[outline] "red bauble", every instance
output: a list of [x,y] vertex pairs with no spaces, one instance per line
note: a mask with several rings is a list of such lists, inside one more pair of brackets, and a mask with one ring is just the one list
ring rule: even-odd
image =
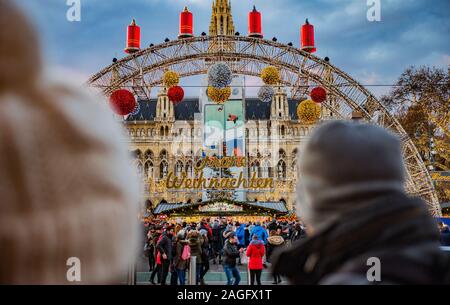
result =
[[184,96],[184,91],[182,87],[178,86],[174,86],[174,87],[169,88],[168,93],[167,92],[169,100],[174,104],[178,104],[179,103],[183,100]]
[[110,97],[110,98],[109,102],[112,109],[116,114],[124,116],[130,114],[135,109],[136,105],[136,100],[134,96],[130,91],[124,89],[120,89],[115,91],[114,91]]
[[320,87],[316,87],[311,90],[310,96],[313,101],[317,103],[321,103],[325,101],[327,96],[326,90],[324,88]]

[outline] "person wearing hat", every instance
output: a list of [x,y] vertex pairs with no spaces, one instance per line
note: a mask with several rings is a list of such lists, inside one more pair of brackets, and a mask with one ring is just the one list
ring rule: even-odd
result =
[[[227,235],[227,238],[223,249],[224,257],[224,261],[223,265],[224,269],[227,279],[227,285],[238,285],[241,279],[239,270],[236,265],[236,260],[240,257],[240,253],[244,251],[244,248],[238,249],[237,245],[238,241],[236,234],[232,232]],[[234,282],[233,280],[234,277]]]
[[[108,284],[121,282],[135,259],[142,237],[137,220],[139,197],[139,177],[131,166],[132,158],[123,140],[127,137],[123,127],[114,120],[106,100],[70,83],[68,78],[57,78],[46,72],[38,37],[34,27],[14,3],[19,1],[1,0],[0,5],[0,231],[0,284]],[[80,270],[69,277],[71,266],[76,268]]]
[[166,285],[166,280],[169,272],[170,264],[173,254],[173,240],[172,242],[174,227],[167,223],[166,228],[163,232],[161,239],[157,244],[157,249],[160,254],[161,258],[161,265],[162,269],[161,274],[161,285]]
[[450,283],[450,259],[439,247],[439,234],[436,227],[436,222],[429,213],[426,205],[421,199],[408,197],[404,191],[405,173],[400,139],[383,128],[373,125],[342,121],[333,121],[322,125],[313,132],[301,155],[297,201],[302,218],[311,230],[311,234],[289,248],[274,256],[273,272],[286,276],[294,284],[437,284]]

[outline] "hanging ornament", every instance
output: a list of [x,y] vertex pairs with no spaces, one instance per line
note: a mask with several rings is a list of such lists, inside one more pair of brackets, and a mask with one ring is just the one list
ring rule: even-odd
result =
[[231,95],[231,88],[229,87],[224,88],[220,89],[209,86],[207,92],[209,98],[216,103],[219,104],[225,103],[229,98]]
[[266,66],[261,72],[261,78],[265,84],[270,85],[275,85],[279,83],[280,81],[280,74],[277,68],[273,66]]
[[138,114],[139,114],[140,110],[140,106],[139,102],[136,102],[135,108],[134,109],[130,114],[130,115],[135,116]]
[[164,73],[163,80],[164,86],[167,86],[165,87],[170,88],[179,84],[179,74],[173,71],[167,71]]
[[269,103],[271,102],[273,97],[275,93],[273,87],[268,85],[263,85],[258,92],[258,97],[262,102]]
[[227,64],[223,63],[220,62],[213,65],[209,68],[208,73],[208,84],[213,87],[222,89],[229,86],[231,84],[232,78],[232,74],[231,70],[228,66]]
[[109,101],[109,103],[113,111],[118,115],[122,115],[122,116],[130,114],[135,108],[136,106],[136,101],[134,95],[129,91],[125,89],[121,89],[114,91],[111,95]]
[[297,114],[298,118],[302,123],[307,124],[312,124],[319,120],[321,113],[321,109],[320,105],[319,105],[313,101],[308,99],[301,102],[297,107]]
[[325,101],[327,96],[327,93],[325,89],[321,87],[316,87],[311,90],[310,96],[313,101],[317,103],[321,103]]
[[183,100],[184,96],[184,91],[182,87],[178,86],[170,87],[167,93],[169,100],[175,105],[179,103]]

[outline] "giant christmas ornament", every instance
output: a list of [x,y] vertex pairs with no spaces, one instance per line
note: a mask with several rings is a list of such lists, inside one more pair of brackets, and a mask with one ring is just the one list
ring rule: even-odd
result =
[[140,106],[139,102],[136,102],[135,108],[134,109],[130,114],[130,115],[135,116],[139,114],[140,110]]
[[320,87],[316,87],[311,90],[310,96],[313,101],[317,103],[321,103],[325,101],[327,96],[326,90],[324,88]]
[[169,89],[167,93],[169,99],[173,104],[177,104],[181,102],[183,100],[184,96],[184,91],[182,87],[178,86],[174,86],[170,88]]
[[120,89],[113,92],[110,97],[109,103],[112,109],[116,114],[124,116],[130,114],[135,109],[136,105],[136,100],[133,94],[129,91],[125,89]]
[[177,72],[171,71],[166,71],[164,74],[163,78],[163,82],[166,87],[169,88],[170,88],[179,84],[179,76]]
[[261,17],[261,13],[257,11],[255,6],[253,6],[253,11],[249,12],[248,17],[248,36],[250,37],[259,38],[263,38],[262,29]]
[[275,93],[273,87],[268,85],[263,85],[258,92],[258,97],[262,102],[269,103],[271,102],[273,97]]
[[261,78],[266,85],[275,85],[279,83],[280,79],[280,74],[277,68],[273,66],[268,66],[264,68],[261,73]]
[[304,25],[302,25],[301,30],[301,49],[307,52],[312,53],[316,52],[316,49],[314,39],[314,26],[310,24],[309,23],[308,19],[306,19],[306,21]]
[[221,62],[213,65],[209,68],[208,73],[208,82],[209,86],[211,86],[215,88],[219,88],[221,89],[227,87],[231,84],[232,78],[232,74],[231,70],[227,64]]
[[189,11],[187,7],[185,7],[183,11],[183,12],[180,13],[180,25],[179,38],[185,38],[192,37],[193,35],[193,14]]
[[222,88],[215,88],[211,86],[209,86],[207,92],[209,98],[216,103],[219,104],[225,103],[229,98],[231,95],[231,89],[230,87]]
[[302,123],[307,124],[312,124],[319,120],[321,113],[321,109],[320,105],[311,100],[308,99],[301,102],[297,107],[297,114],[298,118]]
[[136,52],[140,50],[140,27],[136,25],[135,19],[133,19],[131,24],[128,26],[127,31],[127,42],[125,50],[126,53],[132,53]]

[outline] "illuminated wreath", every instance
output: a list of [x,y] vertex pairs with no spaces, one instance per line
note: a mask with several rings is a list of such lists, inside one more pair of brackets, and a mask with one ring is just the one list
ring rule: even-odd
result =
[[273,66],[266,66],[261,72],[261,78],[265,84],[270,85],[275,85],[279,83],[280,81],[280,74],[277,68]]
[[316,87],[311,90],[310,96],[313,101],[317,103],[321,103],[325,101],[327,96],[327,93],[325,89],[321,87]]
[[319,120],[321,113],[321,109],[320,105],[319,105],[313,101],[308,99],[301,102],[297,107],[297,115],[299,119],[302,123],[308,124],[312,124]]
[[271,102],[273,97],[275,93],[273,87],[268,85],[265,85],[261,87],[258,92],[258,97],[262,102],[269,103]]
[[229,87],[224,88],[220,89],[209,86],[207,92],[209,98],[216,103],[221,104],[227,101],[231,95],[231,88]]
[[231,70],[226,63],[216,63],[209,68],[208,73],[208,85],[213,87],[222,89],[230,85],[232,80],[232,74]]
[[170,88],[179,84],[179,80],[180,80],[178,73],[173,71],[166,71],[163,76],[163,81],[164,85],[168,88]]
[[109,103],[113,111],[118,115],[122,115],[122,116],[130,114],[135,109],[136,105],[136,100],[133,94],[129,91],[125,89],[121,89],[114,91],[111,95],[109,101]]

